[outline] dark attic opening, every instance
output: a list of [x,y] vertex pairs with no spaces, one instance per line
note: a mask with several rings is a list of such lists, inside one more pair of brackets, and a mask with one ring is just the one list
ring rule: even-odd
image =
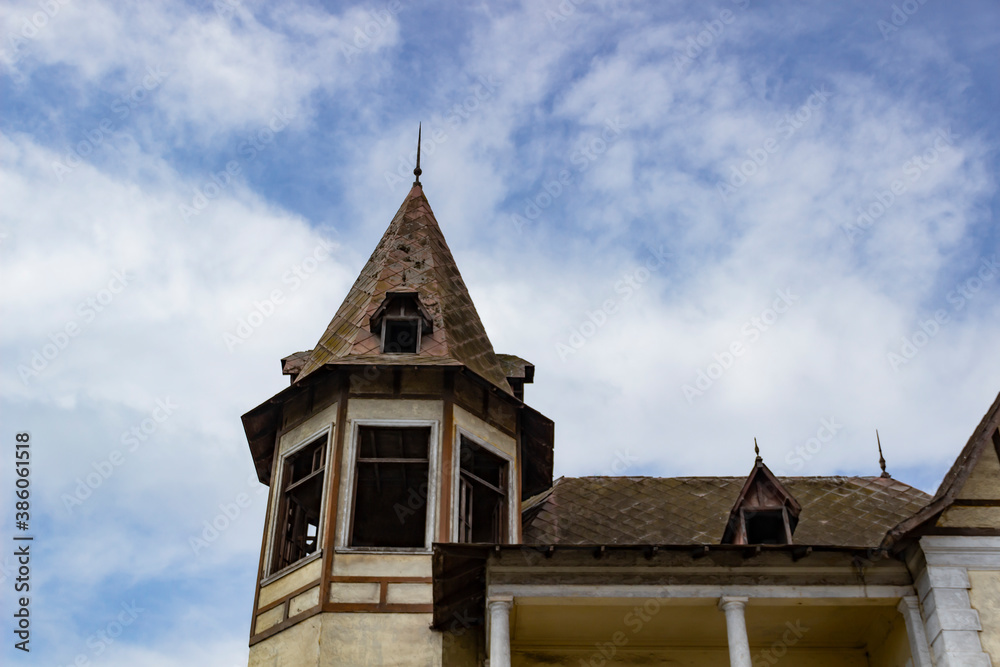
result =
[[419,296],[416,292],[389,292],[382,303],[370,317],[370,332],[380,336],[380,349],[383,354],[414,354],[420,351],[422,337],[431,334],[433,330],[433,318],[420,301]]

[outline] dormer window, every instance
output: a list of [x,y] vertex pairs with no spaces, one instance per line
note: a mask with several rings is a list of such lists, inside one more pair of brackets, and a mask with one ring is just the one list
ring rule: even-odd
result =
[[422,337],[433,332],[433,321],[428,311],[420,302],[419,295],[414,292],[390,292],[370,319],[371,332],[380,336],[380,351],[384,354],[415,354],[420,352]]
[[758,454],[755,464],[731,510],[722,539],[722,544],[765,545],[791,544],[793,535],[798,522],[801,506],[785,487],[763,463],[762,459]]

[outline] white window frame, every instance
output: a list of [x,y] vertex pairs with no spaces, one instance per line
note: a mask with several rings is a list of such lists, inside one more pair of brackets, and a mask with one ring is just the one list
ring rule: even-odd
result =
[[[272,478],[273,482],[269,512],[271,517],[265,554],[265,576],[262,580],[262,585],[278,578],[321,557],[324,531],[331,481],[330,468],[332,461],[333,424],[328,424],[321,429],[297,442],[279,455]],[[306,446],[321,438],[325,438],[325,454],[323,491],[321,497],[320,519],[317,537],[318,548],[315,552],[277,571],[272,571],[274,544],[278,528],[279,512],[283,491],[282,479],[285,468],[285,460]]]
[[[433,420],[352,419],[350,422],[351,434],[347,450],[339,507],[343,508],[340,516],[336,551],[356,553],[431,553],[436,531],[440,460],[439,421]],[[355,498],[354,493],[359,433],[362,426],[389,428],[430,427],[428,447],[428,491],[426,505],[425,543],[423,547],[355,547],[350,545],[351,519],[354,513]]]
[[[381,322],[380,351],[384,354],[419,354],[421,343],[421,333],[423,322],[419,316],[408,316],[396,315],[394,316],[384,315]],[[416,346],[414,352],[393,352],[385,350],[385,339],[388,321],[413,321],[416,325]]]
[[461,427],[456,427],[452,456],[452,478],[451,483],[453,501],[450,510],[450,542],[457,543],[459,533],[459,509],[458,494],[460,486],[460,466],[461,442],[463,436],[492,454],[506,461],[507,467],[508,534],[507,539],[508,544],[516,543],[517,535],[517,523],[515,515],[516,505],[515,469],[513,457],[482,438]]

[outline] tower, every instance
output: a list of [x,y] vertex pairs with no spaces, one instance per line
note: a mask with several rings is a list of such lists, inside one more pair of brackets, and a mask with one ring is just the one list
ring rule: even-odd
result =
[[419,161],[416,181],[327,328],[313,348],[281,359],[292,385],[242,416],[258,478],[270,487],[250,636],[250,665],[438,665],[460,662],[476,664],[484,652],[481,633],[444,634],[431,628],[433,543],[515,544],[521,541],[521,501],[552,486],[553,422],[523,403],[524,385],[533,381],[534,366],[519,357],[495,353],[419,181]]

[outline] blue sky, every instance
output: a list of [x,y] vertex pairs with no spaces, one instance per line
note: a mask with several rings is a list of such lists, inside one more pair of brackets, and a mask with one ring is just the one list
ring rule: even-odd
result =
[[[32,653],[13,651],[7,612],[1,660],[6,664],[244,665],[264,506],[238,416],[283,388],[278,359],[313,346],[408,190],[418,121],[424,124],[424,186],[497,351],[519,354],[538,367],[527,401],[557,422],[556,474],[745,475],[755,436],[770,467],[782,475],[877,475],[876,427],[894,477],[932,492],[1000,388],[998,194],[1000,7],[991,2],[630,2],[623,0],[454,3],[127,3],[7,2],[0,11],[0,234],[3,461],[12,461],[15,432],[32,436]],[[4,610],[12,608],[11,558],[0,556]],[[11,491],[2,492],[3,540],[15,533]],[[227,527],[213,535],[204,526],[228,512]],[[0,485],[13,489],[12,466],[3,464]]]

